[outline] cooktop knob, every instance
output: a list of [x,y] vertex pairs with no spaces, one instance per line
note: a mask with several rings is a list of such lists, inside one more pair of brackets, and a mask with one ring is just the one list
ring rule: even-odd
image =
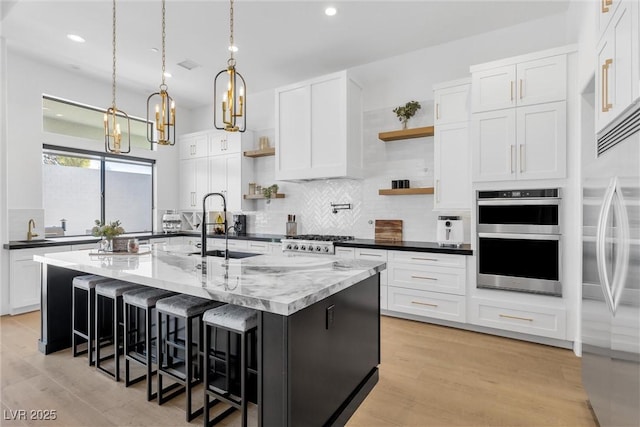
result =
[[292,245],[291,244],[287,244],[286,249],[291,250],[292,249]]
[[306,246],[305,245],[301,245],[300,248],[300,250],[304,251],[306,250]]
[[323,251],[328,253],[329,251],[329,249],[326,245],[323,249]]
[[313,251],[314,249],[312,245],[309,245],[308,247],[308,251]]
[[293,246],[293,250],[298,250],[299,248],[297,244]]

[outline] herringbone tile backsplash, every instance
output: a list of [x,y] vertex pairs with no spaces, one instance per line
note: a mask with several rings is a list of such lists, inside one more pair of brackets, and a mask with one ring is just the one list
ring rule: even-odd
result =
[[[401,128],[390,108],[388,109],[365,112],[363,118],[363,143],[364,179],[334,179],[299,182],[277,182],[280,192],[287,196],[283,199],[276,199],[269,202],[262,200],[255,201],[256,210],[247,212],[249,233],[263,233],[284,234],[288,214],[295,214],[298,225],[298,234],[325,234],[352,235],[358,238],[373,239],[375,219],[403,219],[403,241],[436,241],[436,217],[444,213],[433,211],[433,195],[379,196],[378,189],[391,188],[391,181],[397,179],[409,179],[412,187],[433,186],[433,138],[423,138],[384,143],[378,139],[378,132]],[[255,159],[256,183],[263,185],[274,184],[274,156]],[[422,101],[423,107],[410,123],[411,127],[427,126],[433,122],[432,101]],[[351,203],[352,209],[332,213],[331,203]],[[469,215],[465,215],[465,237],[469,236]]]

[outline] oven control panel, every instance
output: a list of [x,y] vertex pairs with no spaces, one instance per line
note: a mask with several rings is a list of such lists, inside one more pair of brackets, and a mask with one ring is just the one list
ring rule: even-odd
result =
[[534,198],[559,198],[559,188],[554,188],[552,189],[539,189],[517,190],[505,190],[483,191],[478,191],[478,199],[501,199]]

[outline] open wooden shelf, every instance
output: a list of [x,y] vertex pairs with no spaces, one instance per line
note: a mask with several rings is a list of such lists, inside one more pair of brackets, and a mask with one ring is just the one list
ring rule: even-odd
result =
[[423,188],[413,188],[391,189],[379,189],[379,195],[406,195],[429,194],[434,194],[434,187],[425,187]]
[[244,151],[244,153],[243,153],[245,157],[253,157],[251,158],[260,157],[271,156],[275,155],[275,147],[270,147],[265,149],[259,150]]
[[416,138],[434,136],[434,125],[425,127],[406,129],[396,131],[382,132],[379,133],[379,139],[386,142],[399,140]]
[[[250,195],[247,194],[243,195],[243,199],[249,200],[266,199],[265,195],[259,194],[254,194]],[[285,194],[281,193],[276,193],[271,196],[271,199],[280,199],[285,198]]]

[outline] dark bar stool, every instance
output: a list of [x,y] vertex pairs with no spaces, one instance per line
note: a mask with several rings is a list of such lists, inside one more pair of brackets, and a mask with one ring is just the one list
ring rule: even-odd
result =
[[[95,322],[96,358],[95,365],[97,369],[119,381],[120,376],[119,367],[119,357],[122,353],[121,348],[122,342],[122,338],[124,330],[120,331],[123,326],[123,309],[122,296],[124,292],[142,287],[141,285],[117,280],[109,282],[96,284],[95,291]],[[104,357],[99,356],[102,342],[107,340],[113,342],[113,354]],[[113,373],[101,365],[101,363],[114,357],[115,368]],[[111,314],[110,323],[105,323],[106,307],[110,303],[111,307]],[[103,337],[103,333],[109,334]]]
[[[255,361],[257,337],[257,311],[249,308],[229,304],[209,310],[203,314],[205,363],[204,368],[205,399],[204,426],[209,427],[216,424],[238,408],[242,414],[242,426],[247,427],[248,380],[248,374],[254,374],[257,381],[257,369],[249,367],[248,359]],[[209,422],[209,408],[213,406],[219,402],[224,402],[231,406]],[[217,330],[226,331],[226,349],[222,350],[218,348]],[[239,352],[237,348],[234,357],[231,345],[231,336],[232,332],[240,341]],[[216,367],[216,362],[224,364],[224,373],[219,373]],[[209,341],[213,330],[213,342]],[[209,396],[214,398],[210,405]],[[251,352],[247,349],[251,346]],[[232,372],[232,363],[234,368]]]
[[[203,312],[221,305],[223,303],[188,295],[180,294],[159,300],[156,304],[158,338],[157,347],[158,379],[158,405],[162,404],[183,392],[186,392],[186,420],[190,421],[198,416],[203,412],[203,407],[192,412],[192,387],[202,382],[201,370],[201,357],[202,333],[201,320]],[[163,379],[164,375],[176,382],[163,389]],[[179,387],[179,388],[169,395],[165,394]],[[194,335],[194,323],[197,330]]]
[[[99,283],[115,280],[113,279],[96,275],[82,275],[74,278],[72,282],[72,350],[73,358],[84,354],[88,354],[88,361],[90,366],[94,364],[93,353],[94,339],[94,335],[95,286]],[[87,343],[87,350],[78,351],[78,337]]]
[[[152,389],[152,376],[156,373],[153,369],[153,362],[156,358],[153,348],[158,339],[154,329],[156,317],[153,312],[158,300],[175,295],[175,292],[154,288],[145,287],[124,292],[123,296],[124,310],[124,345],[125,367],[125,387],[129,386],[146,379],[147,385],[147,401],[156,398],[157,394]],[[135,362],[147,368],[146,373],[136,378],[130,379],[130,362]]]

